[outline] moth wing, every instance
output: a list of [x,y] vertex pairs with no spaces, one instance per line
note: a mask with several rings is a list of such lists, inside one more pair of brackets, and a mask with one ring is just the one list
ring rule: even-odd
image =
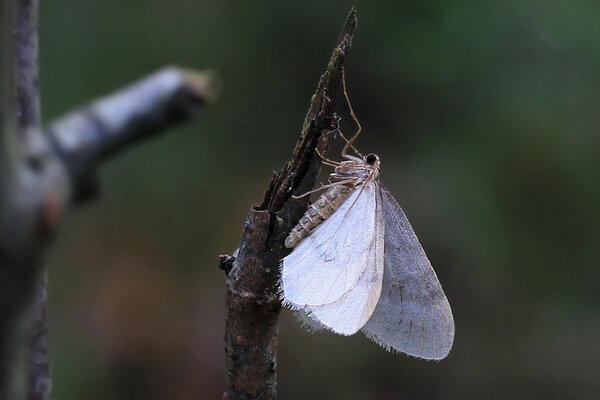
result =
[[335,302],[318,306],[306,306],[304,310],[307,317],[314,321],[318,325],[323,326],[338,334],[345,335],[352,335],[359,331],[370,318],[377,305],[381,292],[384,267],[384,233],[385,225],[383,215],[383,206],[380,192],[375,181],[376,208],[375,221],[375,234],[370,244],[365,262],[365,268],[357,283],[341,298]]
[[315,332],[327,329],[327,327],[322,324],[310,315],[310,311],[303,309],[294,310],[294,315],[304,328],[310,332]]
[[383,202],[385,226],[384,257],[385,261],[382,292],[374,313],[363,329],[367,336],[383,347],[424,359],[444,359],[452,347],[455,329],[452,311],[440,283],[405,214],[394,198],[385,188],[381,187]]
[[375,237],[375,222],[376,206],[374,185],[371,181],[365,185],[364,190],[356,189],[331,216],[316,227],[312,233],[301,241],[298,245],[281,263],[281,288],[283,302],[292,308],[301,308],[307,305],[321,305],[335,302],[355,286],[364,271],[366,265],[365,261],[369,248]]

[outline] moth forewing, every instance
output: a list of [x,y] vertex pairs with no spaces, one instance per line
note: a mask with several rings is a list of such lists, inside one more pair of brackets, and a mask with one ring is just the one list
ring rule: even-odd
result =
[[[374,225],[375,231],[366,256],[363,260],[365,264],[364,270],[356,284],[338,300],[332,303],[316,306],[306,306],[303,311],[318,324],[326,327],[336,333],[344,335],[352,335],[359,331],[370,318],[377,304],[381,292],[384,266],[384,231],[385,227],[381,194],[379,190],[379,185],[377,181],[366,182],[362,195],[366,201],[375,204]],[[362,214],[363,209],[354,207],[350,208],[345,217],[350,222],[349,226],[356,230],[363,229],[362,222],[364,218]]]
[[387,349],[392,349],[418,358],[438,360],[445,358],[452,347],[454,336],[454,322],[450,306],[439,281],[406,216],[394,198],[385,188],[381,187],[385,225],[385,247],[383,283],[382,291],[376,308],[363,330],[368,337]]
[[[373,195],[365,194],[356,188],[352,193],[333,214],[314,229],[311,234],[300,242],[291,254],[283,259],[281,265],[281,284],[284,304],[297,309],[307,306],[318,306],[336,302],[356,285],[368,264],[367,260],[369,248],[376,235],[376,203]],[[348,218],[348,214],[352,214],[354,218]],[[364,189],[370,193],[372,189]]]

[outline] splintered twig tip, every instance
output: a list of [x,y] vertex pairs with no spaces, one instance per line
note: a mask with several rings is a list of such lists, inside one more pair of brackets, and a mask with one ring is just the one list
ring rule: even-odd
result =
[[215,103],[219,96],[222,89],[222,82],[214,71],[210,70],[201,71],[197,71],[189,69],[180,69],[181,73],[184,80],[189,88],[193,92],[207,104],[211,104]]

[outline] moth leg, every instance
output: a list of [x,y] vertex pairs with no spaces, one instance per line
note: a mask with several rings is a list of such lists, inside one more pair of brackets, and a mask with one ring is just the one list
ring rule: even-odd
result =
[[323,155],[322,155],[318,149],[315,149],[316,154],[323,160],[323,164],[335,167],[339,165],[341,164],[338,162],[327,158]]
[[322,160],[322,164],[325,165],[332,167],[337,167],[337,165],[333,164],[323,161]]
[[353,183],[355,180],[355,178],[351,178],[353,179],[349,179],[332,183],[330,184],[320,186],[320,187],[307,192],[299,196],[292,195],[291,197],[294,199],[299,199],[311,194],[331,187]]
[[[338,127],[338,132],[340,136],[347,144],[350,142],[345,136],[339,128]],[[363,157],[362,155],[354,146],[350,145],[351,149],[360,157],[362,158]],[[348,157],[344,154],[341,155],[347,158]]]
[[346,139],[338,127],[338,131],[343,139],[346,141],[346,145],[344,147],[342,151],[342,156],[346,156],[347,151],[351,148],[359,157],[363,157],[361,153],[353,146],[353,143],[362,131],[362,127],[355,114],[351,105],[347,92],[345,78],[345,71],[344,66],[341,67],[342,75],[342,82],[344,95],[346,99],[349,108],[350,114],[357,125],[358,126],[358,130],[350,140]]

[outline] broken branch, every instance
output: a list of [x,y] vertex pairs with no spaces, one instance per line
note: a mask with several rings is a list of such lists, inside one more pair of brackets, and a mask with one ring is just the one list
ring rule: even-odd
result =
[[277,324],[281,305],[278,294],[279,261],[290,251],[283,246],[286,235],[307,209],[308,199],[293,199],[292,194],[305,192],[313,188],[320,171],[320,158],[314,154],[317,149],[324,155],[330,135],[338,125],[335,110],[342,67],[351,45],[357,22],[355,9],[352,9],[331,56],[327,69],[321,77],[304,122],[301,136],[296,145],[291,158],[272,179],[261,205],[250,209],[242,235],[240,249],[226,280],[226,326],[225,341],[227,376],[225,399],[276,399],[276,368]]

